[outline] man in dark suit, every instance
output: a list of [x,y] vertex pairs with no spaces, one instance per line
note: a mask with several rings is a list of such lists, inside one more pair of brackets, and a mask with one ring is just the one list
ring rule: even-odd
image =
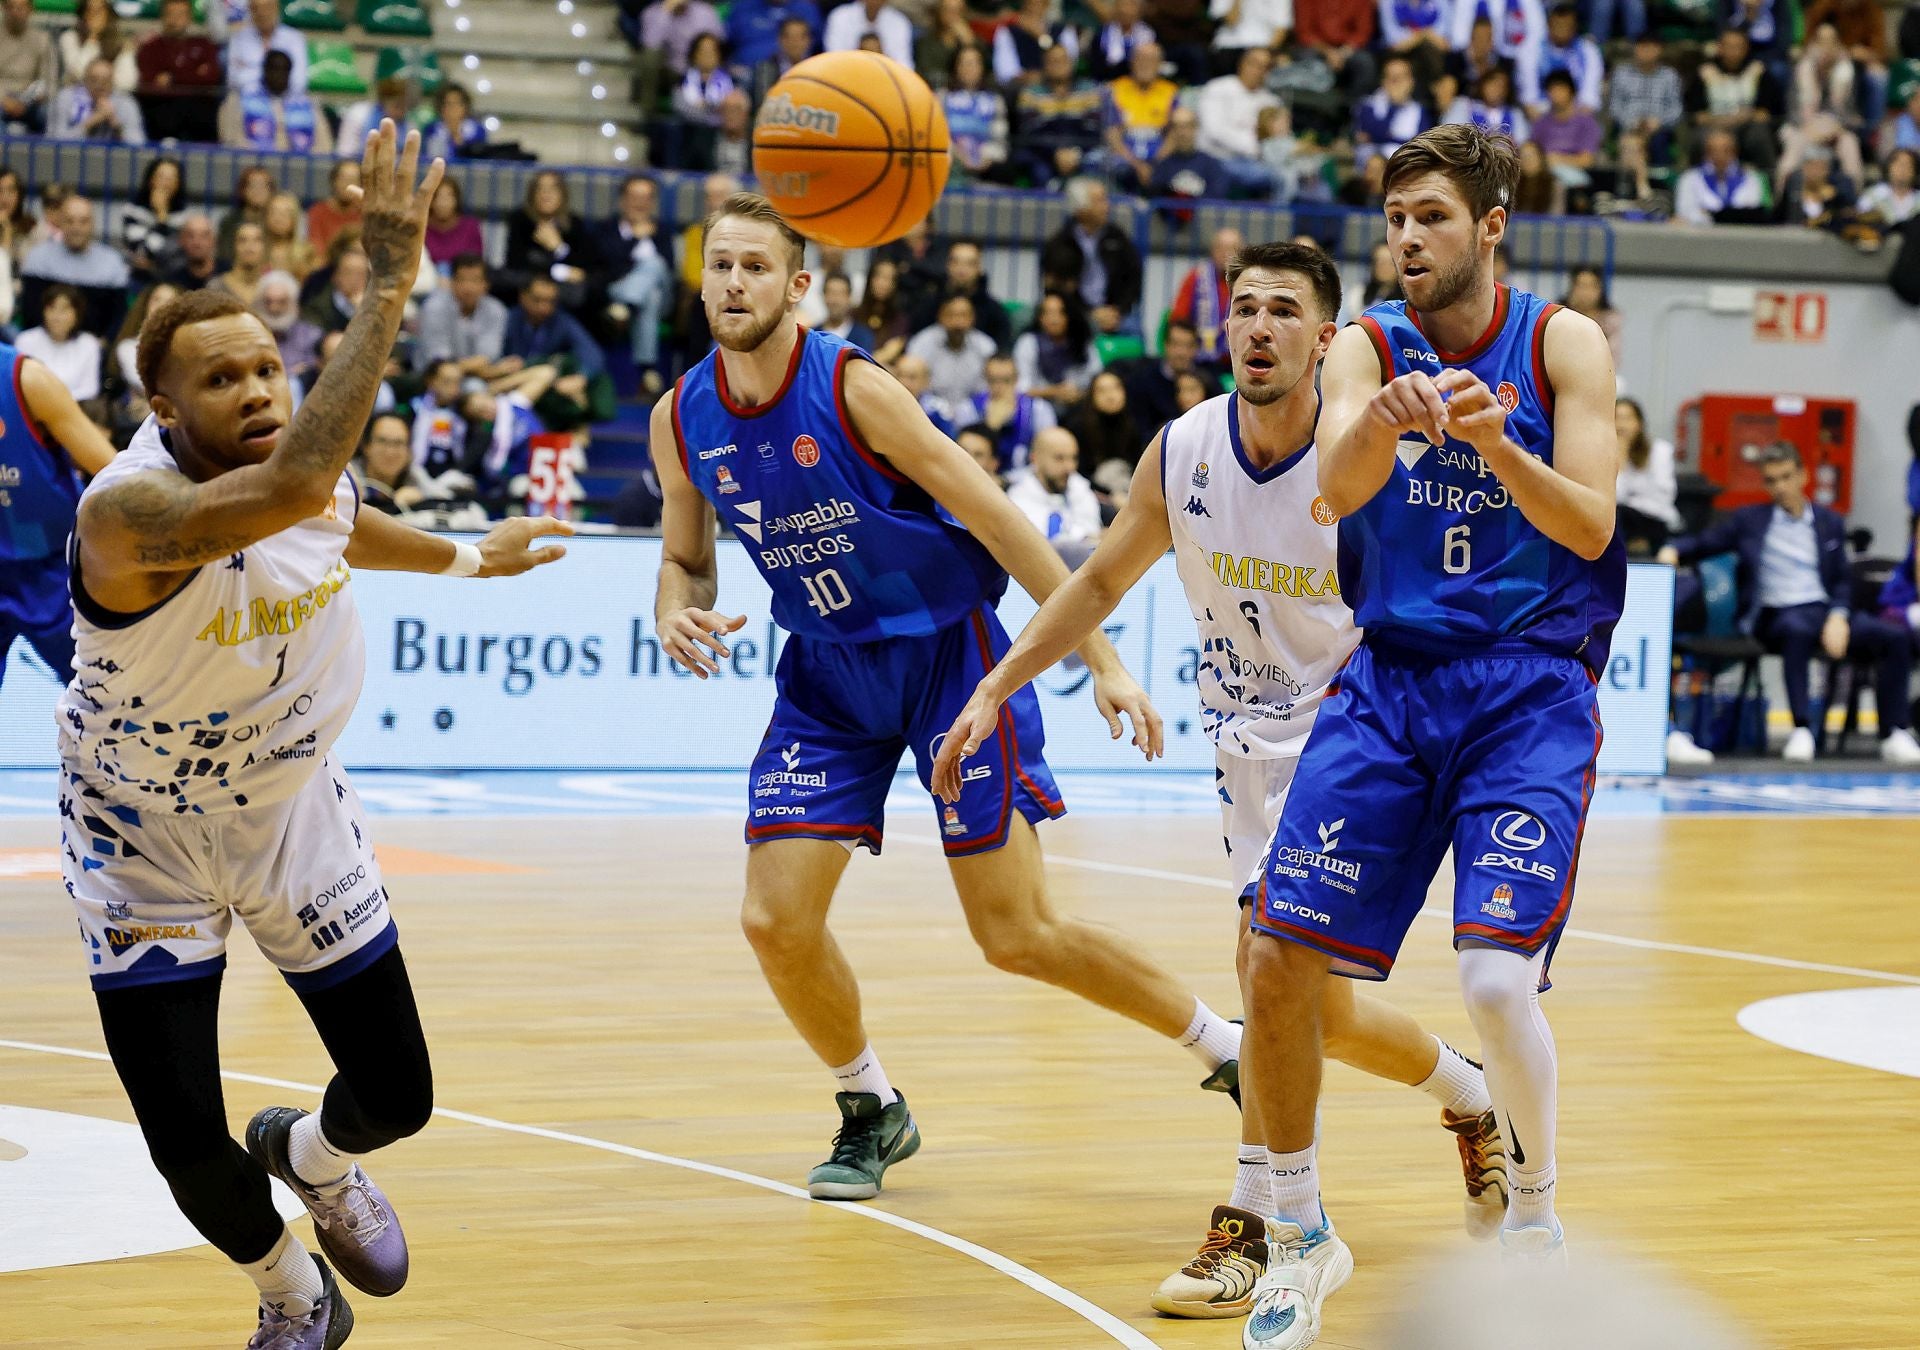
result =
[[1109,191],[1104,181],[1084,175],[1070,180],[1065,190],[1071,217],[1044,245],[1041,260],[1043,288],[1079,296],[1099,333],[1113,333],[1131,324],[1136,333],[1143,274],[1142,258],[1129,237],[1111,222]]
[[597,317],[602,340],[626,334],[635,366],[642,372],[643,387],[650,396],[663,388],[659,331],[662,316],[671,313],[676,291],[671,227],[660,220],[658,186],[646,174],[634,173],[623,180],[614,217],[588,226],[590,312]]
[[944,280],[939,290],[928,293],[909,308],[909,328],[916,332],[935,323],[941,306],[953,295],[964,295],[974,303],[976,329],[988,335],[1003,352],[1012,344],[1011,322],[1004,306],[991,295],[983,264],[983,249],[975,239],[959,238],[947,244]]
[[1742,628],[1780,655],[1794,727],[1782,755],[1790,761],[1810,761],[1814,754],[1809,692],[1811,660],[1817,647],[1834,663],[1852,657],[1877,662],[1876,706],[1880,715],[1882,758],[1897,764],[1920,764],[1920,748],[1909,728],[1909,685],[1914,651],[1908,634],[1871,613],[1852,613],[1852,576],[1847,554],[1845,521],[1837,512],[1809,501],[1806,492],[1808,477],[1798,449],[1782,442],[1763,451],[1760,469],[1773,502],[1745,507],[1724,516],[1699,535],[1677,539],[1660,553],[1659,560],[1671,564],[1731,551],[1737,553]]

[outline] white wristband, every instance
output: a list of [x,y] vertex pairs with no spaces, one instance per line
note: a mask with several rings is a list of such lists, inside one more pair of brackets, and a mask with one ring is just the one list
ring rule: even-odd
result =
[[482,556],[479,549],[473,544],[455,541],[454,545],[455,553],[451,563],[441,571],[440,575],[458,577],[472,577],[480,571],[482,566]]
[[1909,627],[1920,633],[1920,602],[1907,606],[1906,615]]

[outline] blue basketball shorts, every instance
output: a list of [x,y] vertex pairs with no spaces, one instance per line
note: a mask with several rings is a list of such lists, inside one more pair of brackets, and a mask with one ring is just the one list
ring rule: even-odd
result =
[[[993,610],[983,605],[962,621],[930,636],[894,638],[855,644],[790,637],[776,669],[776,702],[769,726],[752,764],[746,839],[751,845],[789,838],[831,839],[881,852],[885,802],[903,753],[911,750],[922,785],[930,788],[930,770],[946,732],[980,681],[1011,645]],[[1031,822],[1058,817],[1066,811],[1043,755],[1044,734],[1037,696],[1025,686],[1003,705],[996,734],[964,763],[961,797],[954,805],[933,799],[942,842],[948,857],[966,857],[1004,846],[1015,811]]]
[[63,558],[56,554],[43,559],[0,563],[0,678],[4,677],[7,657],[16,639],[25,639],[63,684],[71,678],[75,646],[71,631],[73,616],[68,585],[68,568]]
[[1581,662],[1562,656],[1435,657],[1367,641],[1356,650],[1320,709],[1274,836],[1251,921],[1257,929],[1328,954],[1336,974],[1385,980],[1449,847],[1454,851],[1454,945],[1481,944],[1532,955],[1555,944],[1569,914],[1579,850],[1601,739],[1595,679]]

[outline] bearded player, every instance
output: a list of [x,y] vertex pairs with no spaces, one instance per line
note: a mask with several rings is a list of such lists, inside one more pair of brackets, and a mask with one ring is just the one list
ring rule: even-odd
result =
[[[957,794],[968,758],[991,737],[1005,699],[1095,631],[1125,593],[1171,548],[1199,632],[1201,723],[1215,745],[1223,834],[1241,906],[1250,905],[1274,827],[1326,691],[1360,639],[1336,579],[1336,522],[1318,492],[1314,431],[1320,405],[1313,375],[1334,336],[1342,286],[1324,251],[1295,243],[1267,243],[1240,250],[1225,268],[1229,302],[1224,330],[1237,392],[1209,399],[1166,426],[1142,455],[1127,503],[1087,563],[1051,596],[972,697],[946,738],[934,770],[936,791]],[[1378,1076],[1418,1087],[1441,1102],[1443,1125],[1457,1136],[1466,1174],[1468,1228],[1491,1238],[1505,1208],[1500,1143],[1480,1069],[1398,1010],[1331,978],[1321,981],[1325,1053]],[[1231,1199],[1215,1208],[1206,1240],[1195,1257],[1159,1287],[1153,1306],[1176,1317],[1226,1317],[1247,1314],[1267,1258],[1265,1222],[1273,1207],[1258,1109],[1244,1087],[1242,1140]],[[1241,915],[1240,963],[1252,938]]]
[[[761,196],[736,194],[706,221],[702,297],[718,347],[655,406],[652,449],[664,495],[663,553],[655,615],[664,650],[705,679],[746,619],[716,613],[715,528],[724,519],[773,591],[773,618],[791,634],[778,663],[775,711],[751,769],[744,931],[787,1017],[835,1077],[841,1124],[829,1156],[808,1177],[814,1197],[861,1200],[877,1194],[886,1170],[919,1148],[918,1127],[867,1040],[854,973],[825,924],[831,900],[854,848],[881,851],[884,803],[902,755],[910,750],[926,785],[941,735],[1008,643],[992,609],[1011,573],[1039,601],[1067,579],[1059,559],[972,458],[933,427],[912,395],[854,345],[799,325],[793,311],[809,287],[801,239]],[[1027,688],[1013,694],[955,803],[936,808],[942,842],[970,930],[992,965],[1053,984],[1134,1019],[1190,1048],[1210,1072],[1206,1086],[1229,1091],[1237,1080],[1238,1027],[1219,1017],[1116,932],[1054,912],[1047,897],[1035,824],[1065,811],[1046,763],[1037,697]],[[1098,706],[1118,739],[1124,712],[1148,757],[1160,753],[1160,720],[1105,638],[1094,633],[1082,645]]]
[[[366,658],[350,568],[468,576],[512,575],[562,555],[558,546],[528,551],[533,536],[565,530],[549,522],[509,521],[476,545],[450,543],[361,508],[347,465],[373,407],[421,255],[426,215],[443,170],[436,159],[417,188],[418,132],[398,155],[390,121],[368,143],[363,159],[363,240],[373,275],[339,350],[296,413],[273,334],[237,300],[207,290],[182,296],[147,319],[136,358],[153,413],[81,497],[70,562],[77,645],[74,677],[59,705],[64,876],[78,916],[107,1047],[154,1160],[189,1222],[258,1286],[259,1314],[251,1350],[329,1350],[347,1340],[354,1319],[333,1272],[374,1296],[395,1294],[408,1277],[408,1248],[393,1208],[356,1159],[422,1128],[431,1109],[431,1068],[361,803],[331,751],[360,693]],[[227,933],[235,913],[303,1003],[337,1068],[318,1113],[273,1106],[253,1116],[243,1147],[228,1136],[216,1028]],[[307,1252],[275,1211],[268,1179],[283,1180],[308,1207],[325,1260]]]

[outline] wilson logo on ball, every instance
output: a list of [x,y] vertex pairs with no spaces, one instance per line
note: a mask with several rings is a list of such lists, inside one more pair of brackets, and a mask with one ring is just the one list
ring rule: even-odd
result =
[[815,132],[834,137],[839,132],[840,116],[836,112],[805,104],[796,105],[788,94],[776,93],[768,98],[757,121],[757,127],[764,132]]

